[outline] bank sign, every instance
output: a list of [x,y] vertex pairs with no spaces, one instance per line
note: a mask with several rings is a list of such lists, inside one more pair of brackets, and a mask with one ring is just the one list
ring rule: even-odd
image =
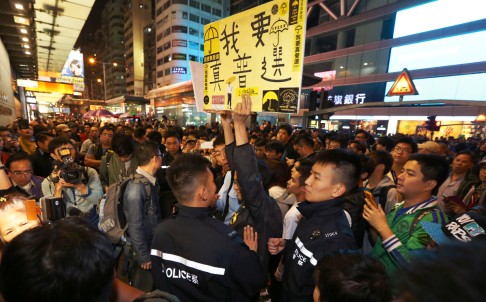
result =
[[296,113],[298,110],[301,85],[305,35],[306,7],[306,0],[282,0],[270,2],[221,20],[205,25],[204,30],[204,110],[209,111],[231,110],[241,99],[241,94],[249,94],[252,99],[252,111],[258,111]]
[[336,105],[356,105],[373,102],[384,102],[384,94],[386,83],[372,83],[370,84],[364,84],[345,86],[335,86],[330,90],[328,92],[328,100],[333,102]]

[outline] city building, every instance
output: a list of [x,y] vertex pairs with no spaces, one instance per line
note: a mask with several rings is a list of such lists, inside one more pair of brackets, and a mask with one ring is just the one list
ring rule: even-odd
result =
[[204,124],[207,120],[209,115],[205,113],[198,113],[196,110],[189,63],[190,61],[203,62],[204,46],[204,25],[227,16],[229,12],[229,2],[221,0],[166,0],[156,2],[155,13],[156,59],[156,86],[146,94],[155,108],[158,117],[165,116],[183,126],[187,124]]
[[101,15],[101,27],[102,39],[100,45],[103,45],[100,53],[93,53],[96,61],[97,74],[105,81],[104,86],[106,90],[106,101],[126,94],[125,65],[125,34],[124,27],[125,23],[124,18],[125,0],[110,0],[106,2]]
[[[422,0],[395,1],[370,0],[366,1],[312,1],[308,5],[307,35],[305,48],[304,73],[323,77],[323,82],[303,90],[307,97],[307,102],[315,102],[315,96],[319,101],[321,93],[326,93],[325,98],[335,107],[313,111],[315,104],[309,104],[310,112],[305,114],[302,122],[300,117],[291,117],[292,123],[305,127],[352,130],[363,128],[377,134],[404,133],[408,134],[425,133],[422,126],[427,116],[436,115],[443,125],[436,136],[470,136],[475,125],[470,122],[485,109],[486,91],[482,88],[486,77],[486,54],[483,50],[486,46],[486,20],[482,8],[485,4],[479,0],[466,0],[459,3],[449,0],[426,1]],[[404,97],[404,101],[400,103],[398,97],[386,97],[387,93],[398,75],[405,67],[409,70],[419,94]],[[311,90],[317,92],[311,101]],[[332,114],[330,120],[322,118]]]

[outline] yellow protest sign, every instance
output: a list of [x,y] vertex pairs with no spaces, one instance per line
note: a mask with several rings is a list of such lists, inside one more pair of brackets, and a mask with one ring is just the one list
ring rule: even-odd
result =
[[236,103],[240,101],[242,94],[250,94],[252,98],[252,111],[295,113],[298,111],[302,74],[305,34],[306,0],[277,0],[259,6],[243,12],[206,25],[204,29],[204,111],[219,111],[232,109]]

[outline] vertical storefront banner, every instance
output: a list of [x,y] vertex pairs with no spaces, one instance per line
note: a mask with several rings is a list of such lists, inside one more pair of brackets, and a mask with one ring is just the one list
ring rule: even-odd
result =
[[252,99],[252,111],[259,112],[263,111],[268,112],[298,113],[302,75],[305,34],[306,8],[307,2],[303,0],[283,0],[270,2],[221,20],[208,24],[204,28],[204,110],[209,111],[231,110],[240,99],[242,94],[250,94]]

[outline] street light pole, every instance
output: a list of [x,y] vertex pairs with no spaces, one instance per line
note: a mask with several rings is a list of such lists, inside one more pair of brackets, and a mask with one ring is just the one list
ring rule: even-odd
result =
[[107,98],[106,97],[106,69],[105,67],[106,63],[102,62],[103,68],[103,78],[104,84],[103,82],[104,92],[104,100],[106,103]]

